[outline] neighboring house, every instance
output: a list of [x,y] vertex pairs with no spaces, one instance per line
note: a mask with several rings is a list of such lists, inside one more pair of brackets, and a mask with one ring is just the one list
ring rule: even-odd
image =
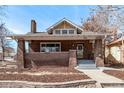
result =
[[[5,47],[4,52],[4,57],[7,58],[7,57],[12,58],[15,56],[15,52],[13,48],[11,47]],[[3,53],[1,52],[3,52],[1,47],[0,49],[0,60],[3,60]]]
[[5,47],[5,51],[4,56],[7,57],[11,57],[15,56],[15,50],[11,47]]
[[116,63],[120,63],[124,64],[124,46],[122,46],[124,41],[122,43],[122,37],[106,45],[106,54],[105,52],[106,56],[105,55],[106,58],[106,62]]
[[[42,66],[51,65],[66,66],[73,67],[77,66],[79,58],[81,60],[92,60],[95,62],[96,66],[104,66],[104,37],[109,34],[93,32],[91,31],[87,32],[85,31],[79,26],[64,18],[51,26],[47,29],[47,32],[36,32],[36,23],[33,19],[31,22],[31,32],[28,33],[23,35],[15,35],[9,36],[13,39],[18,40],[17,59],[18,64],[20,68],[35,66]],[[29,43],[29,51],[27,54],[25,51],[25,41]]]

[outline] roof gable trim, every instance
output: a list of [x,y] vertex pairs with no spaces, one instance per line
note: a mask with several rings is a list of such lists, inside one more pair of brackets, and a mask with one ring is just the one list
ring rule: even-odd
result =
[[83,30],[83,29],[74,23],[69,20],[68,20],[65,18],[63,18],[63,19],[54,24],[47,29],[47,31],[48,31],[52,29],[56,26],[60,24],[65,21],[72,25],[73,26],[81,30],[82,32]]

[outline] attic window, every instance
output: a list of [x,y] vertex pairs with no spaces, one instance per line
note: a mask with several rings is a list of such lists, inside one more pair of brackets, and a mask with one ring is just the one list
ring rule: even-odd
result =
[[67,34],[67,30],[62,30],[62,34]]
[[60,34],[60,30],[55,30],[55,34]]
[[74,34],[74,30],[69,30],[69,34]]

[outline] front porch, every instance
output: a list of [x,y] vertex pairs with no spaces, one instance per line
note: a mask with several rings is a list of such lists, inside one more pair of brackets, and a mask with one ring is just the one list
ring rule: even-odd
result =
[[[78,62],[77,61],[78,59],[87,60],[94,60],[96,66],[104,66],[104,62],[103,58],[104,58],[103,54],[103,50],[102,41],[101,39],[98,39],[94,40],[62,40],[52,41],[46,40],[48,41],[36,40],[32,40],[28,41],[29,43],[29,51],[30,52],[26,53],[25,48],[25,41],[23,40],[18,40],[18,48],[17,57],[18,67],[23,69],[24,68],[33,68],[43,66],[49,66],[47,65],[54,66],[67,66],[72,68],[76,66],[77,66]],[[42,47],[45,46],[40,44],[44,43],[43,44],[46,42],[52,44],[52,42],[59,42],[60,44],[61,45],[56,45],[56,47],[51,47],[52,45],[48,45],[49,47]],[[45,48],[50,51],[48,51],[44,50]],[[82,46],[77,46],[80,45]],[[60,47],[57,47],[58,46]],[[46,52],[43,52],[44,51]]]

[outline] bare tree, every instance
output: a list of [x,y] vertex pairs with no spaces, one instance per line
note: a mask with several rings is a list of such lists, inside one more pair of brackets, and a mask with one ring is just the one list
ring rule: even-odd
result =
[[117,15],[117,12],[116,14],[117,8],[114,7],[110,5],[106,6],[98,6],[94,9],[91,9],[92,12],[89,18],[85,21],[84,20],[83,27],[86,31],[101,32],[107,33],[111,33],[115,34],[117,31],[117,24],[116,26],[117,22],[117,17],[116,19]]
[[3,57],[2,57],[4,61],[4,56],[5,48],[9,46],[9,41],[7,41],[6,36],[9,35],[10,32],[8,30],[5,26],[5,24],[1,24],[0,27],[0,46],[2,49]]
[[4,11],[6,10],[4,10],[6,6],[0,6],[0,46],[2,49],[2,53],[3,57],[2,57],[4,61],[4,57],[5,47],[8,47],[9,46],[9,42],[7,40],[6,36],[10,34],[10,33],[6,26],[5,25],[5,24],[2,20],[3,17],[6,16]]

